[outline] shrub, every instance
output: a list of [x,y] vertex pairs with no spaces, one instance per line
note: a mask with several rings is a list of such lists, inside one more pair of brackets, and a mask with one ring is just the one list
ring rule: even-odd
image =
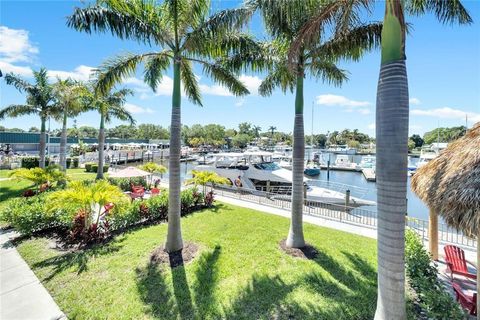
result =
[[96,164],[95,163],[91,163],[92,162],[88,163],[85,163],[85,171],[88,172],[93,172],[92,170],[92,166]]
[[145,188],[147,188],[147,182],[145,178],[143,177],[136,177],[132,178],[108,178],[108,181],[112,184],[117,186],[124,191],[131,191],[131,185],[141,185]]
[[44,169],[37,167],[28,169],[24,168],[19,168],[12,171],[9,176],[15,179],[26,180],[31,182],[42,192],[46,190],[55,183],[62,181],[66,181],[67,177],[65,173],[61,171],[59,165],[50,165]]
[[406,234],[405,259],[406,267],[406,273],[409,280],[409,284],[416,296],[416,302],[420,308],[422,313],[429,319],[464,319],[464,314],[461,308],[444,289],[438,278],[438,272],[435,264],[428,253],[424,248],[419,238],[415,232],[407,229]]
[[67,226],[64,217],[60,216],[66,212],[64,211],[57,211],[49,212],[45,211],[47,192],[34,197],[12,199],[3,209],[0,213],[1,220],[5,221],[21,233],[28,236],[34,232],[43,230],[58,226]]
[[79,158],[77,157],[73,157],[72,159],[71,168],[78,168],[79,166]]
[[[98,170],[98,164],[92,164],[91,166],[91,170],[90,172],[96,173]],[[103,173],[109,172],[108,171],[109,167],[108,165],[104,165],[103,168]]]
[[[29,169],[37,167],[39,167],[39,157],[22,157],[21,160],[21,167],[24,168]],[[49,164],[49,160],[47,157],[45,160],[45,165],[48,166]]]

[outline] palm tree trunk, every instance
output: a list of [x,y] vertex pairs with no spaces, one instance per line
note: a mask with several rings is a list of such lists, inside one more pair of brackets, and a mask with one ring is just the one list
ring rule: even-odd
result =
[[394,0],[387,0],[385,17],[382,33],[382,62],[377,92],[376,129],[377,147],[377,164],[376,168],[377,180],[378,226],[378,296],[375,320],[400,319],[406,319],[405,292],[404,249],[405,243],[405,215],[407,211],[407,204],[406,200],[407,184],[408,124],[409,118],[408,85],[404,53],[405,35],[402,1]]
[[63,171],[66,171],[67,167],[66,160],[66,154],[67,134],[67,109],[65,108],[63,117],[62,130],[60,142],[60,167],[61,165]]
[[169,173],[169,189],[168,230],[165,248],[167,252],[174,252],[183,249],[183,243],[181,231],[181,210],[180,193],[181,189],[180,172],[181,135],[181,103],[180,80],[180,62],[175,58],[174,67],[174,84],[172,100],[172,109],[170,135]]
[[40,139],[39,142],[39,164],[40,168],[45,168],[45,156],[46,150],[45,152],[46,146],[46,118],[42,116],[41,119]]
[[103,171],[104,163],[104,150],[105,130],[105,118],[103,112],[101,112],[101,119],[99,131],[98,142],[98,166],[96,179],[103,179],[104,177]]
[[292,159],[293,163],[292,168],[293,179],[292,192],[292,212],[290,229],[286,243],[286,247],[300,248],[305,246],[303,231],[303,224],[304,188],[303,184],[305,144],[304,130],[303,109],[304,100],[303,95],[303,73],[299,73],[297,77],[295,107],[295,116],[293,134],[293,152]]

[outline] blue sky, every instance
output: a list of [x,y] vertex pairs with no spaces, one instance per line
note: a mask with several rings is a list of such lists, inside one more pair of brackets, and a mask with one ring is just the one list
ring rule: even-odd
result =
[[[417,18],[406,17],[414,28],[407,39],[407,63],[411,103],[410,132],[421,134],[438,126],[465,125],[465,115],[469,114],[469,126],[480,120],[480,1],[464,1],[465,6],[469,9],[474,21],[472,26],[440,25],[432,15]],[[65,17],[72,13],[75,6],[83,6],[81,1],[19,1],[3,0],[0,4],[0,69],[4,72],[13,71],[27,78],[31,76],[30,68],[47,67],[51,76],[70,77],[86,81],[91,69],[99,65],[108,58],[123,52],[140,52],[150,49],[131,41],[123,41],[106,34],[83,34],[67,27]],[[361,62],[342,62],[341,67],[349,71],[349,81],[339,89],[308,78],[305,85],[305,114],[306,132],[310,132],[312,102],[315,110],[314,133],[356,128],[373,136],[374,130],[376,89],[380,59],[379,52],[372,52],[365,55]],[[214,84],[197,69],[203,94],[203,108],[192,105],[185,97],[182,101],[182,122],[186,125],[216,123],[229,127],[237,127],[238,123],[246,121],[259,125],[265,130],[272,125],[285,132],[291,132],[293,127],[294,95],[277,91],[269,98],[258,97],[256,90],[264,74],[243,74],[241,78],[253,94],[243,98],[231,97],[225,89]],[[140,71],[136,76],[126,80],[125,85],[135,90],[135,96],[128,99],[128,109],[133,113],[138,123],[153,123],[168,127],[170,120],[171,71],[167,75],[155,94],[143,84]],[[1,80],[0,85],[0,107],[25,102],[24,96]],[[0,125],[27,129],[32,126],[39,126],[39,119],[32,116],[0,121]],[[98,126],[98,115],[91,111],[77,118],[78,125]],[[377,2],[375,10],[367,20],[382,20],[384,3]],[[262,36],[264,31],[258,18],[251,24],[251,30],[255,35]],[[213,1],[214,8],[233,7],[240,3],[234,1]],[[52,122],[52,128],[58,128],[60,124]],[[108,126],[116,126],[119,122],[113,122]]]

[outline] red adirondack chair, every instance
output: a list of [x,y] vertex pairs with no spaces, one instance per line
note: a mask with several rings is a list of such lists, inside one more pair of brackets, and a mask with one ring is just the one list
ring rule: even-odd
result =
[[143,198],[145,194],[145,190],[143,186],[133,186],[132,184],[132,190],[130,194],[130,196],[132,200],[139,198]]
[[447,266],[447,272],[450,272],[452,280],[454,273],[472,279],[477,279],[476,274],[473,274],[468,271],[467,263],[475,267],[476,266],[466,260],[464,251],[460,248],[456,246],[452,245],[446,245],[444,248],[445,254],[445,258]]
[[456,295],[456,300],[461,304],[463,308],[467,309],[470,315],[477,315],[477,310],[476,299],[477,301],[476,284],[471,281],[465,281],[453,280],[452,283],[453,288]]

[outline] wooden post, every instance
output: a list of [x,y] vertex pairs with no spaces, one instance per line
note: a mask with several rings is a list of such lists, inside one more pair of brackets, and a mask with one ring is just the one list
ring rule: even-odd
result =
[[429,212],[429,225],[428,229],[429,247],[429,251],[432,256],[432,259],[437,261],[438,259],[438,216],[436,212],[432,209],[430,207]]
[[269,193],[270,193],[270,189],[271,191],[270,186],[270,180],[267,180],[266,183],[266,192]]

